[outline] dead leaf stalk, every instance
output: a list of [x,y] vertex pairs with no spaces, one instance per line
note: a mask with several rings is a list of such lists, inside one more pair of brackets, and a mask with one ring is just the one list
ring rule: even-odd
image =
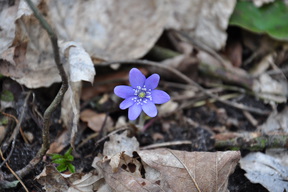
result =
[[[57,68],[61,77],[62,83],[61,87],[56,96],[44,113],[43,124],[43,128],[42,137],[43,141],[42,145],[37,154],[30,162],[28,162],[30,163],[20,170],[16,172],[19,177],[22,178],[26,175],[41,161],[43,157],[46,153],[49,148],[50,145],[49,132],[51,115],[59,105],[63,99],[64,95],[68,88],[68,79],[62,63],[60,60],[60,56],[58,44],[58,40],[57,36],[51,27],[45,19],[44,17],[30,0],[26,0],[27,3],[33,12],[35,17],[37,18],[41,25],[47,32],[50,38],[52,45],[54,57],[55,62],[57,66]],[[4,179],[10,179],[14,176],[8,176]]]

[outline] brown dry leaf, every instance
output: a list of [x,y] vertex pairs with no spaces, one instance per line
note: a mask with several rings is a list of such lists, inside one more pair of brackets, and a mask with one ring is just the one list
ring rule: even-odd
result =
[[[80,119],[83,121],[88,123],[88,127],[92,129],[93,131],[98,132],[99,132],[101,128],[103,123],[104,123],[106,116],[106,114],[104,113],[98,113],[90,109],[86,109],[80,113]],[[113,122],[110,116],[108,116],[105,125],[105,127],[111,127],[113,126]]]
[[[111,166],[111,160],[107,160],[101,161],[99,157],[95,158],[92,166],[96,168],[99,174],[103,176],[107,185],[112,189],[108,191],[114,191],[118,192],[127,191],[131,192],[158,191],[185,192],[189,191],[196,192],[202,191],[203,192],[223,192],[227,191],[228,179],[229,175],[233,172],[240,158],[240,152],[233,151],[221,152],[188,152],[165,149],[158,149],[154,150],[137,151],[137,152],[141,159],[141,163],[136,154],[135,158],[129,158],[125,160],[123,155],[119,155],[120,159],[117,170]],[[145,179],[140,174],[134,173],[140,170],[142,165],[145,175]],[[198,190],[196,187],[197,184]]]
[[68,147],[69,141],[69,134],[68,129],[65,129],[56,139],[56,140],[52,142],[47,153],[48,154],[56,153],[60,153],[67,145]]
[[[201,191],[209,192],[222,192],[227,191],[228,179],[229,175],[233,172],[240,158],[240,152],[233,151],[219,152],[191,152],[177,151],[166,149],[158,149],[154,150],[140,151],[138,153],[144,163],[145,161],[144,168],[146,171],[145,178],[153,178],[154,181],[159,181],[160,187],[166,191],[175,191],[180,192],[197,191],[191,177],[192,176]],[[149,172],[147,171],[147,166],[157,171]],[[191,176],[187,173],[190,172]]]
[[197,185],[202,192],[223,192],[227,191],[228,179],[229,175],[233,172],[240,158],[240,152],[233,151],[219,152],[189,152],[164,149],[149,150],[139,151],[135,145],[139,145],[135,138],[129,139],[126,131],[120,135],[116,135],[110,136],[110,140],[104,144],[104,157],[99,156],[95,157],[92,166],[96,168],[98,175],[102,177],[105,181],[102,187],[105,187],[107,192],[121,192],[125,191],[134,192],[150,191],[181,192],[193,191],[198,192],[195,186]]
[[44,169],[36,178],[36,179],[40,184],[44,186],[43,188],[48,192],[57,192],[61,191],[76,192],[84,192],[82,191],[92,192],[94,187],[101,178],[100,176],[94,175],[91,173],[84,174],[76,173],[68,175],[62,174],[58,172],[54,166],[49,165],[44,168]]

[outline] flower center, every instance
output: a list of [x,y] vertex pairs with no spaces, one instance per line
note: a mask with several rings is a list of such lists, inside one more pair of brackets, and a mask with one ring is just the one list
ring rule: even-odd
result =
[[149,100],[152,101],[151,91],[152,91],[151,89],[147,89],[145,85],[143,87],[137,86],[138,87],[133,89],[134,91],[134,95],[137,96],[132,99],[138,106],[139,104],[142,105],[148,102]]
[[146,94],[145,92],[140,92],[138,95],[138,97],[143,98],[147,95]]

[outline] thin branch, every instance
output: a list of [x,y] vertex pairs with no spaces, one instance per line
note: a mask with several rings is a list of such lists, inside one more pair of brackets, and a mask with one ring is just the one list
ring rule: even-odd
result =
[[29,191],[23,182],[19,176],[18,178],[18,176],[12,169],[7,162],[7,159],[5,159],[1,150],[0,148],[0,155],[4,163],[5,161],[6,165],[6,166],[10,171],[17,179],[21,184],[25,190],[26,192],[30,192]]
[[[43,128],[42,137],[43,141],[42,145],[37,154],[30,162],[28,162],[30,163],[20,170],[19,169],[16,173],[21,178],[28,174],[42,159],[43,157],[46,153],[49,148],[50,144],[49,132],[51,115],[60,104],[64,96],[64,95],[68,88],[68,80],[63,65],[60,60],[60,56],[58,44],[58,40],[56,35],[44,17],[30,0],[26,0],[27,3],[33,12],[35,17],[38,19],[42,27],[46,30],[49,35],[52,45],[55,63],[56,63],[59,73],[61,77],[62,83],[61,87],[56,96],[44,113],[43,124]],[[6,178],[11,178],[11,176]]]
[[124,60],[122,61],[112,61],[100,63],[96,64],[99,66],[105,66],[118,63],[123,64],[137,64],[154,66],[160,68],[164,69],[172,73],[187,83],[196,87],[205,94],[210,97],[222,103],[233,107],[239,109],[251,112],[256,114],[263,115],[269,115],[270,111],[259,109],[252,107],[246,106],[242,104],[232,102],[227,100],[223,100],[216,95],[215,95],[211,93],[205,89],[200,85],[179,71],[178,70],[168,66],[159,64],[160,63],[144,60]]
[[182,140],[184,141],[175,141],[169,142],[157,143],[149,145],[142,147],[139,148],[142,150],[146,150],[158,148],[163,147],[175,146],[180,145],[191,145],[192,143],[193,142],[186,140]]

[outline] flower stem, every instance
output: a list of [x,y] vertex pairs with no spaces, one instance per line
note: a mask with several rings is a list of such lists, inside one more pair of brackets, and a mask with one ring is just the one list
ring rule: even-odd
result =
[[144,130],[145,117],[145,113],[141,112],[140,117],[139,117],[137,126],[142,133]]

